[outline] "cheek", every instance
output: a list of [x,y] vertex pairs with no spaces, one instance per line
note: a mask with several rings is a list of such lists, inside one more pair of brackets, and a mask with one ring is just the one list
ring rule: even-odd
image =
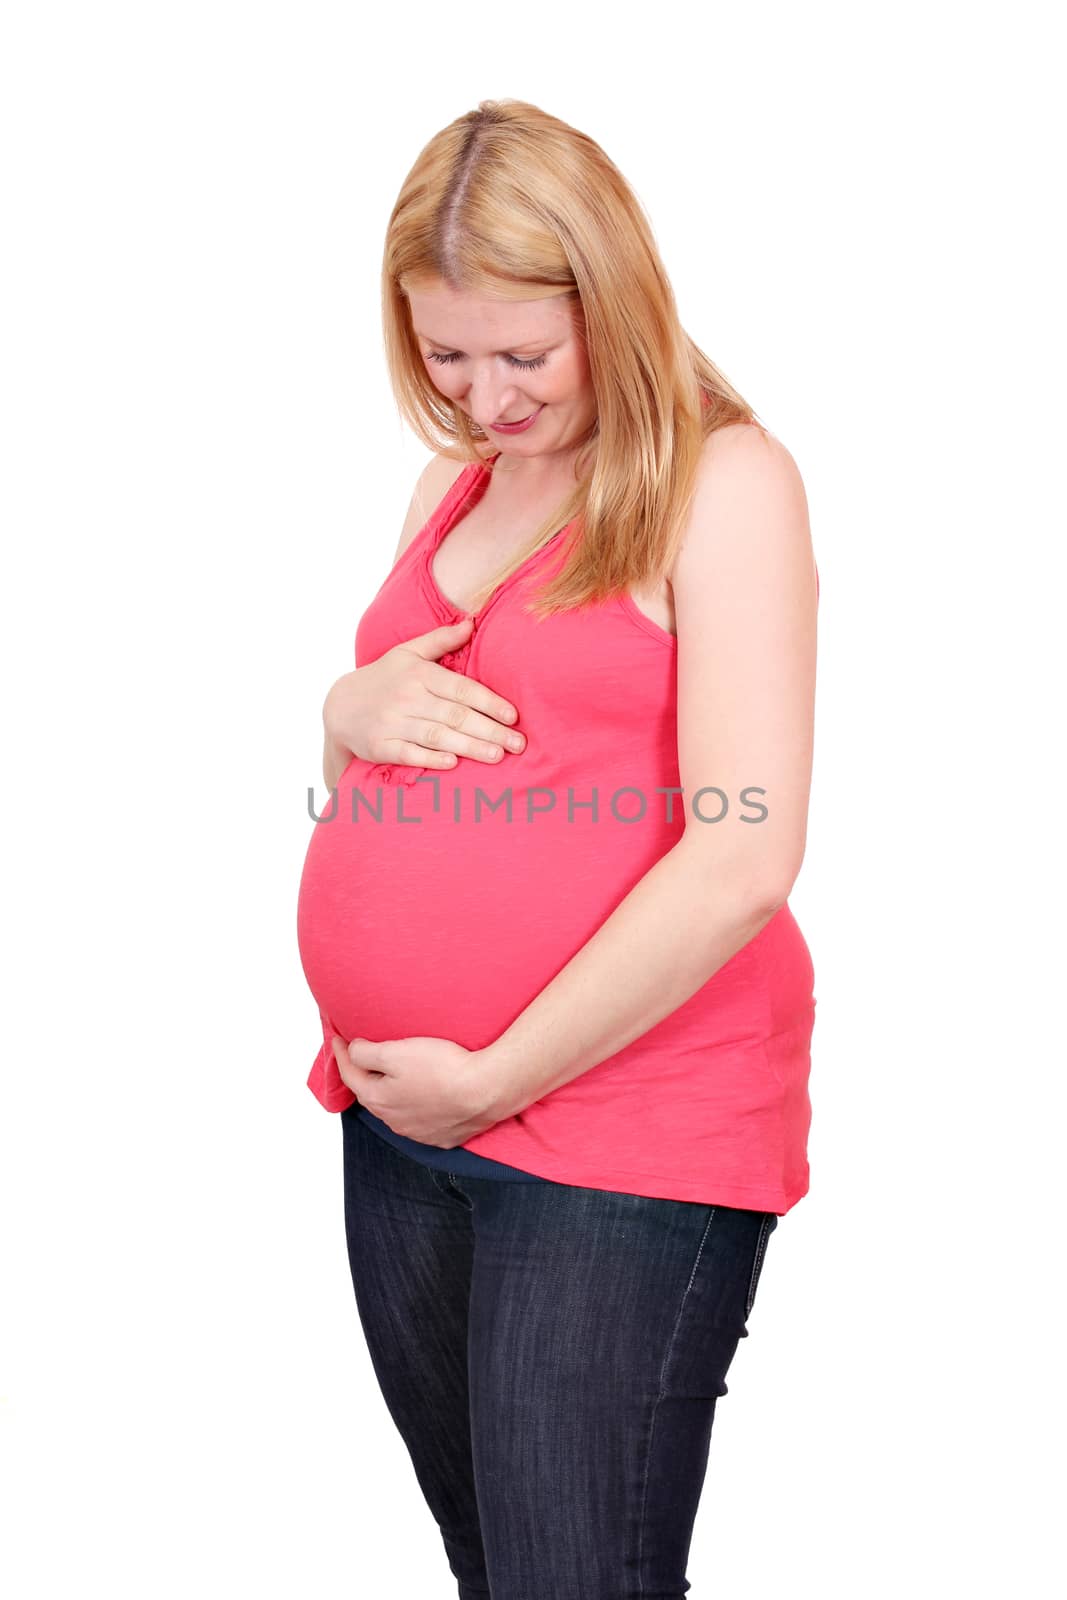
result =
[[586,386],[588,378],[587,365],[579,355],[575,354],[562,363],[554,374],[552,380],[553,398],[559,401],[577,399]]
[[462,385],[452,369],[431,363],[426,363],[426,369],[430,380],[434,387],[443,395],[449,398],[457,397],[462,391]]

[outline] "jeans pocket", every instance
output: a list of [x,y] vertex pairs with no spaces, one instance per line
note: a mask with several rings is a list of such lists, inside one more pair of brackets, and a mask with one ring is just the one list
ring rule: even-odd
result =
[[777,1226],[778,1218],[776,1213],[764,1213],[758,1234],[747,1294],[745,1314],[747,1318],[752,1312],[765,1258],[767,1245],[770,1235]]

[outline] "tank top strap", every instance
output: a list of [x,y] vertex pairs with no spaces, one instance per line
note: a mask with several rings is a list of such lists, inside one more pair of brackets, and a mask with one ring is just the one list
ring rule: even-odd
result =
[[452,519],[453,513],[469,493],[483,462],[467,463],[456,477],[445,494],[409,541],[399,561],[393,566],[385,579],[385,583],[406,572],[428,552],[431,557]]
[[488,468],[497,457],[487,460],[481,459],[465,466],[460,472],[420,533],[411,545],[421,547],[424,561],[432,561],[437,548],[461,513],[467,501],[486,474]]

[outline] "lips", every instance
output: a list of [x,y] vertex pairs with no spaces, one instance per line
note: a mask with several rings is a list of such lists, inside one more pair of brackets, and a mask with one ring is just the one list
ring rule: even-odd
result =
[[513,422],[495,422],[489,425],[491,430],[514,434],[526,431],[535,422],[546,405],[543,403],[526,416]]

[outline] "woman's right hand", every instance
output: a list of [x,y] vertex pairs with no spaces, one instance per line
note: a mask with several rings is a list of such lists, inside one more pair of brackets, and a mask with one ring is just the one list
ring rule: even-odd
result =
[[333,788],[354,755],[369,761],[438,769],[452,768],[460,756],[490,763],[499,761],[507,750],[522,751],[526,738],[510,725],[518,715],[510,703],[473,678],[438,664],[438,657],[461,648],[469,637],[470,619],[439,627],[387,650],[377,661],[343,675],[331,686],[323,706],[325,737],[323,772],[327,789]]

